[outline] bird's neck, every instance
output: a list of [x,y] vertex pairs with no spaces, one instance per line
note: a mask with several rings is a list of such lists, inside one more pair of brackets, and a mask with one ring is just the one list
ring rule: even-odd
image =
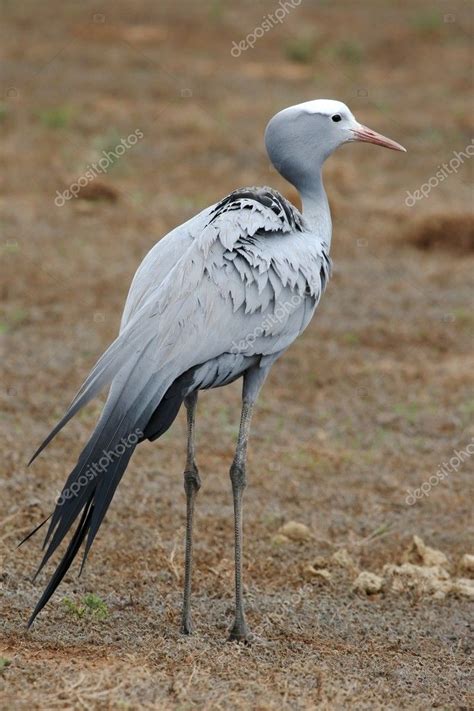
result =
[[321,170],[316,175],[299,187],[299,191],[302,203],[303,212],[303,216],[313,232],[329,251],[331,242],[332,228],[331,216],[327,197],[322,180]]

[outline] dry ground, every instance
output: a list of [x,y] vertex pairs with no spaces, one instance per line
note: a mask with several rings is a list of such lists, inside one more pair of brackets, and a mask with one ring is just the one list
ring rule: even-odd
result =
[[[239,58],[229,51],[277,7],[277,3],[176,2],[51,2],[2,3],[1,51],[2,57],[0,214],[2,387],[2,468],[0,504],[1,581],[0,704],[4,709],[109,708],[207,709],[472,708],[468,676],[473,645],[470,600],[390,590],[368,597],[352,590],[355,572],[332,564],[333,552],[346,548],[359,568],[380,573],[385,564],[398,563],[414,533],[447,554],[453,575],[458,575],[460,557],[472,547],[472,460],[468,460],[411,507],[405,503],[407,492],[420,486],[473,437],[473,266],[469,160],[410,209],[404,199],[471,142],[469,48],[472,4],[456,0],[304,2]],[[29,578],[40,556],[38,540],[16,551],[17,540],[47,513],[99,411],[99,404],[78,417],[30,470],[24,462],[57,419],[99,354],[115,335],[129,280],[147,249],[169,229],[237,186],[269,183],[295,197],[268,166],[261,138],[268,117],[285,105],[325,95],[346,100],[360,120],[407,145],[406,156],[363,145],[345,147],[327,164],[326,183],[334,214],[334,275],[313,325],[274,368],[256,412],[245,514],[245,574],[249,621],[261,640],[250,648],[224,642],[232,613],[232,517],[228,472],[238,420],[239,385],[203,395],[198,415],[199,462],[203,483],[198,503],[194,612],[196,635],[186,639],[177,634],[182,578],[184,425],[182,415],[161,442],[140,446],[119,489],[81,579],[73,571],[29,633],[24,624],[47,577],[33,585]],[[54,198],[94,160],[138,128],[145,137],[90,189],[89,196],[55,207]],[[274,540],[280,526],[291,519],[309,526],[312,537],[299,543]],[[103,599],[109,614],[80,613],[87,592]],[[329,583],[303,572],[319,557],[332,573]]]

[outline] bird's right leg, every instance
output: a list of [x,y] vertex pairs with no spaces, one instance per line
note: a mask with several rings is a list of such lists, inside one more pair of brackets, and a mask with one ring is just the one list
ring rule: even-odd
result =
[[234,543],[235,565],[235,616],[234,623],[230,631],[229,640],[249,643],[252,639],[247,626],[244,610],[242,574],[242,539],[243,535],[242,514],[242,500],[247,481],[246,469],[247,451],[252,415],[255,402],[269,369],[269,365],[264,368],[260,366],[245,372],[243,386],[243,396],[240,427],[235,455],[230,471],[230,475],[232,486],[234,510]]
[[193,525],[195,497],[201,485],[198,469],[195,462],[195,416],[197,401],[197,391],[184,399],[187,415],[187,450],[186,465],[184,473],[184,487],[186,495],[186,531],[185,554],[185,574],[181,629],[183,634],[192,634],[191,612],[190,608],[191,594],[193,546]]

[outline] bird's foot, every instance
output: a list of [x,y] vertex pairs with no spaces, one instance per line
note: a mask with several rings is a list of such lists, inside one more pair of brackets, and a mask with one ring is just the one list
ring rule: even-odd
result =
[[229,633],[228,641],[234,641],[242,643],[249,645],[254,641],[254,637],[249,631],[245,622],[239,623],[235,622]]
[[181,628],[180,630],[182,634],[187,635],[191,635],[193,632],[193,624],[190,615],[186,615],[182,617]]

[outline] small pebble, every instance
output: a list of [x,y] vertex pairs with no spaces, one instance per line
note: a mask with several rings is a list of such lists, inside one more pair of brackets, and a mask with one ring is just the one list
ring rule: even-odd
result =
[[354,582],[353,587],[360,592],[364,592],[369,595],[378,593],[382,590],[384,583],[384,579],[377,575],[368,571],[362,571],[358,576]]
[[474,580],[465,578],[458,578],[453,581],[452,589],[451,592],[458,595],[463,597],[474,598]]
[[331,580],[331,575],[330,571],[324,568],[317,568],[310,564],[308,564],[304,569],[304,573],[308,576],[315,578],[320,578],[328,582]]
[[355,571],[358,569],[356,565],[346,549],[342,548],[336,551],[332,556],[333,561],[340,566],[349,570]]
[[305,541],[310,539],[312,535],[310,529],[306,525],[294,521],[290,521],[283,525],[279,530],[279,534],[281,534],[287,538],[294,541]]
[[461,560],[461,568],[464,570],[469,571],[473,571],[474,573],[474,555],[472,554],[464,554]]
[[447,567],[449,564],[446,555],[441,551],[427,546],[419,536],[414,535],[411,545],[404,554],[404,562],[417,563],[421,562],[422,565],[430,567],[435,566],[442,566]]

